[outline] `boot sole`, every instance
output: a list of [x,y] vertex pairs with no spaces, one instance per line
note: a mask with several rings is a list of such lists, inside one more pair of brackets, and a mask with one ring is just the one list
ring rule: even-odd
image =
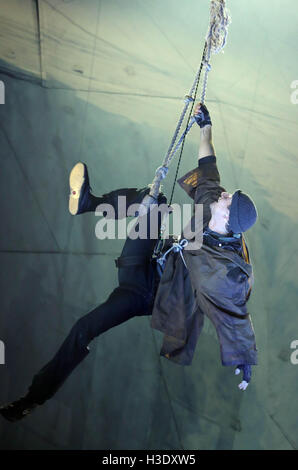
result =
[[85,179],[84,177],[85,169],[83,163],[80,162],[75,165],[71,171],[69,178],[70,193],[69,200],[69,210],[70,214],[75,215],[77,214],[79,205],[79,201],[81,190]]

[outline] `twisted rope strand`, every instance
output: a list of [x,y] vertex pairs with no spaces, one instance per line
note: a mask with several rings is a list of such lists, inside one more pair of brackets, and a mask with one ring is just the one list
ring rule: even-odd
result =
[[[168,172],[168,167],[181,144],[183,148],[186,135],[190,130],[195,121],[195,119],[189,115],[187,125],[178,142],[175,147],[176,141],[190,103],[192,103],[192,110],[195,99],[192,95],[195,89],[197,90],[201,74],[202,67],[205,67],[205,71],[202,88],[201,98],[201,102],[204,103],[206,94],[207,87],[208,75],[211,69],[210,60],[211,54],[219,53],[225,47],[228,31],[228,27],[231,21],[231,19],[226,10],[225,0],[211,0],[210,9],[210,21],[201,62],[194,81],[189,93],[185,98],[185,104],[177,125],[167,153],[161,166],[157,168],[149,193],[153,198],[157,198],[159,193],[161,182],[166,176]],[[182,156],[181,151],[178,167]],[[177,171],[174,183],[175,186],[177,175]]]

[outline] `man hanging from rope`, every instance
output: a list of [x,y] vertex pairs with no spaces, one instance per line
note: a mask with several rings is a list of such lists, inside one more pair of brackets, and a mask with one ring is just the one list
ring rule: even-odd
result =
[[[196,203],[203,205],[203,244],[200,249],[183,251],[186,267],[178,253],[173,251],[168,255],[163,274],[159,277],[156,260],[151,259],[158,237],[150,238],[150,213],[166,202],[166,197],[160,192],[155,202],[149,195],[150,188],[117,190],[96,198],[91,192],[86,164],[78,163],[70,173],[70,192],[69,209],[73,215],[95,210],[99,204],[110,204],[114,209],[116,219],[121,217],[117,210],[119,196],[126,196],[126,210],[132,202],[139,206],[137,225],[141,217],[146,217],[148,224],[147,238],[127,238],[120,257],[116,261],[119,284],[105,302],[77,321],[55,355],[34,377],[27,394],[18,400],[0,407],[0,414],[9,421],[17,421],[30,414],[32,410],[53,396],[71,373],[89,353],[89,344],[95,337],[135,316],[152,315],[151,326],[164,333],[164,340],[160,355],[180,365],[190,365],[198,337],[202,329],[204,314],[208,315],[215,327],[219,338],[222,364],[228,366],[236,366],[235,373],[243,372],[243,380],[239,385],[240,389],[245,390],[251,378],[251,365],[257,364],[256,349],[253,327],[245,306],[251,291],[253,277],[248,252],[242,233],[249,229],[256,222],[257,214],[253,201],[239,190],[232,195],[219,185],[220,181],[211,135],[211,121],[206,105],[197,104],[194,117],[201,129],[198,166],[178,181]],[[161,225],[163,215],[158,213],[158,229]]]
[[253,226],[257,219],[257,210],[251,198],[240,190],[230,194],[221,186],[212,139],[212,125],[209,113],[205,105],[198,104],[195,108],[194,116],[201,129],[198,166],[177,181],[196,204],[203,204],[203,243],[200,249],[193,248],[189,245],[184,251],[183,258],[178,253],[169,255],[157,292],[152,317],[151,326],[165,333],[161,354],[177,364],[190,365],[192,360],[198,337],[203,327],[204,315],[207,315],[215,327],[219,341],[222,365],[227,366],[236,366],[235,374],[243,373],[243,381],[238,385],[241,390],[246,389],[251,377],[251,365],[257,365],[257,352],[253,327],[247,308],[247,302],[250,296],[253,283],[253,271],[243,233]]

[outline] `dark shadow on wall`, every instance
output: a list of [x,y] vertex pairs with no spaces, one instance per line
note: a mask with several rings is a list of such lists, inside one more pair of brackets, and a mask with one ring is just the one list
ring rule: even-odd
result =
[[[151,182],[154,170],[160,163],[161,147],[166,148],[168,137],[159,130],[136,124],[88,103],[88,119],[83,144],[77,137],[81,124],[80,119],[75,119],[86,107],[63,83],[64,90],[57,91],[41,87],[38,79],[21,70],[8,71],[9,65],[0,60],[0,77],[6,84],[6,105],[0,107],[1,159],[4,163],[5,172],[1,172],[1,212],[2,226],[0,243],[2,272],[1,293],[1,338],[10,348],[11,368],[0,367],[1,382],[6,384],[1,390],[1,401],[14,400],[33,373],[32,355],[36,356],[33,365],[39,368],[52,354],[81,312],[103,301],[116,284],[116,274],[113,261],[120,251],[123,241],[104,240],[99,243],[94,236],[94,217],[91,213],[74,219],[68,215],[68,174],[78,155],[78,144],[82,146],[84,158],[90,168],[95,193],[103,193],[118,187],[145,185]],[[151,366],[150,372],[137,378],[134,393],[144,399],[142,405],[150,411],[150,428],[144,433],[142,421],[136,422],[131,436],[125,432],[126,426],[113,414],[114,406],[105,411],[105,419],[88,416],[95,410],[101,413],[97,405],[91,411],[88,402],[96,399],[96,388],[92,399],[82,382],[82,374],[88,383],[93,370],[97,370],[96,357],[91,355],[70,380],[71,385],[58,392],[53,413],[62,420],[54,438],[52,418],[40,408],[37,418],[27,418],[27,441],[17,427],[9,430],[9,441],[1,439],[1,448],[102,448],[119,449],[132,448],[155,449],[232,449],[236,434],[241,432],[242,428],[239,412],[243,396],[236,387],[237,382],[231,369],[221,367],[217,340],[211,334],[203,333],[199,341],[192,367],[178,367],[159,357],[160,334],[152,330],[144,317],[143,332],[149,345],[148,362]],[[261,244],[270,235],[271,241],[264,246],[264,253],[271,256],[272,246],[280,234],[270,232],[270,225],[260,212],[257,239]],[[99,356],[106,351],[107,357],[116,345],[116,338],[129,332],[134,333],[140,325],[139,319],[135,327],[132,321],[107,335],[115,341],[110,342],[97,341],[106,349],[99,349]],[[86,292],[72,292],[69,277],[70,266],[84,271]],[[112,364],[107,364],[107,373],[113,376],[112,386],[119,390],[118,397],[124,408],[129,402],[129,393],[119,381]],[[154,158],[140,174],[140,164],[135,162],[131,141],[138,147],[141,161],[147,162],[148,147]],[[277,213],[268,204],[263,204],[263,212],[277,218],[291,229],[291,220]],[[136,342],[134,353],[127,358],[122,350],[123,364],[129,364],[133,357],[142,358],[143,342]],[[92,253],[98,257],[98,275],[101,267],[105,269],[106,281],[99,282],[95,264],[91,266]],[[111,155],[116,155],[119,146],[115,139],[115,130],[120,137],[123,160],[115,162]],[[151,381],[155,383],[155,394],[147,404],[145,389]],[[186,196],[176,190],[176,202],[188,202]],[[259,186],[257,194],[270,198],[264,187]],[[273,257],[267,271],[275,269],[278,258]],[[1,421],[2,437],[6,434],[9,425]],[[62,425],[63,415],[67,417],[67,433]],[[184,150],[191,155],[195,152],[192,145]],[[48,157],[43,160],[39,159],[42,148]],[[261,344],[263,331],[257,331],[257,338]],[[72,261],[80,252],[83,256],[79,262]],[[165,184],[165,192],[170,191],[170,181]],[[104,396],[108,403],[109,391],[107,387]],[[100,150],[93,154],[100,141]],[[127,415],[133,411],[126,407]],[[79,390],[78,395],[69,390]],[[17,207],[18,221],[14,212]],[[19,128],[22,121],[25,129]],[[8,150],[9,156],[2,153]]]

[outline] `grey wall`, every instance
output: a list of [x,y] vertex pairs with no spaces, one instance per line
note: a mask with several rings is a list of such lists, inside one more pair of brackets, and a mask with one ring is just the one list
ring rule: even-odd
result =
[[[1,169],[0,176],[1,223],[0,240],[0,338],[5,344],[5,364],[0,366],[0,402],[12,401],[25,393],[34,373],[51,358],[76,320],[103,301],[117,284],[117,274],[113,259],[119,255],[123,240],[97,240],[94,231],[97,219],[92,213],[73,217],[68,212],[68,175],[73,165],[79,160],[88,163],[92,188],[98,195],[119,187],[144,186],[150,182],[165,153],[183,103],[181,99],[191,86],[209,19],[205,2],[164,2],[89,1],[82,11],[80,2],[39,2],[39,23],[34,2],[5,2],[1,14],[1,80],[5,83],[6,101],[0,108]],[[297,253],[295,235],[297,228],[297,107],[290,102],[291,83],[298,75],[293,59],[297,19],[295,2],[288,0],[284,9],[275,1],[263,2],[255,18],[257,2],[244,2],[229,1],[233,21],[225,54],[213,58],[213,73],[209,80],[207,103],[212,113],[215,145],[223,185],[231,192],[240,187],[254,197],[259,213],[259,222],[247,235],[255,276],[255,287],[249,303],[259,350],[259,365],[254,368],[252,381],[245,393],[239,392],[233,368],[222,368],[215,332],[207,320],[191,367],[178,366],[158,356],[163,336],[150,328],[150,317],[135,318],[105,333],[90,345],[91,352],[52,399],[19,423],[0,422],[0,449],[293,449],[298,447],[297,416],[297,367],[290,362],[290,342],[298,338],[297,311]],[[180,170],[181,175],[195,166],[199,134],[194,128],[188,139]],[[175,169],[174,164],[163,189],[170,194]],[[175,202],[189,202],[180,188],[175,190]]]

